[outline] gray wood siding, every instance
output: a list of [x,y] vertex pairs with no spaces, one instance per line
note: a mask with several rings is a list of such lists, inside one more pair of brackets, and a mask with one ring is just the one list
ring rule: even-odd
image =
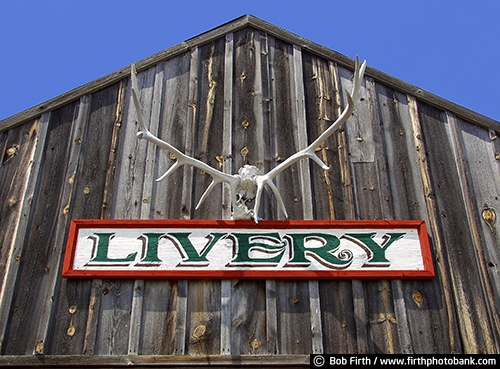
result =
[[[291,219],[424,219],[427,223],[437,277],[431,280],[196,280],[64,279],[60,277],[70,219],[229,219],[231,198],[225,185],[218,186],[198,209],[194,209],[212,177],[187,165],[160,182],[155,182],[176,160],[167,152],[136,138],[137,127],[128,76],[24,123],[0,132],[0,200],[4,203],[0,215],[1,344],[0,359],[41,354],[56,358],[63,354],[77,361],[80,355],[149,358],[156,355],[181,356],[252,356],[283,355],[307,366],[304,356],[313,353],[499,353],[499,235],[495,211],[500,208],[499,138],[490,123],[480,126],[367,74],[352,117],[317,149],[317,155],[332,168],[326,172],[311,161],[299,161],[275,179]],[[243,27],[194,46],[140,70],[138,78],[143,115],[150,131],[184,152],[226,172],[235,173],[243,164],[254,164],[266,172],[313,141],[338,117],[345,103],[345,89],[350,90],[353,71],[347,65],[258,28]],[[265,194],[259,215],[265,219],[284,219],[273,195]]]

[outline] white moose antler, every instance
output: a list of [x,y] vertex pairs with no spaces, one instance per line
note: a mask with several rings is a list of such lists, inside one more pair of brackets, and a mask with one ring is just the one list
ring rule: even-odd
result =
[[[250,165],[245,165],[235,174],[231,175],[220,171],[199,160],[186,155],[168,143],[156,137],[147,130],[143,122],[137,87],[137,73],[134,63],[131,67],[132,96],[140,130],[137,134],[138,138],[143,138],[154,144],[167,150],[176,156],[176,162],[168,169],[166,173],[156,180],[159,181],[171,174],[174,170],[183,165],[188,164],[198,168],[210,174],[213,180],[202,196],[196,208],[197,210],[212,190],[218,183],[227,182],[231,188],[233,219],[253,219],[258,223],[258,212],[264,185],[269,186],[276,197],[279,205],[285,216],[288,217],[282,198],[273,182],[274,178],[285,169],[297,161],[306,158],[310,158],[325,170],[330,169],[315,155],[315,148],[330,136],[350,117],[354,108],[354,103],[360,88],[366,66],[366,60],[361,66],[357,56],[355,66],[353,91],[350,95],[347,91],[347,105],[342,113],[335,122],[312,143],[307,147],[291,156],[266,174],[262,175],[257,167]],[[246,202],[255,199],[254,210],[249,210],[246,206]]]

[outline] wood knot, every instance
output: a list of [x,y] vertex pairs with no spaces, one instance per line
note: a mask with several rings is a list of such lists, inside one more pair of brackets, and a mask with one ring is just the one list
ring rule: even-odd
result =
[[205,325],[201,324],[197,326],[194,328],[192,335],[194,339],[199,340],[203,337],[206,332],[207,327]]
[[491,232],[496,235],[496,229],[495,225],[496,221],[496,213],[493,209],[486,207],[485,207],[482,212],[482,217],[489,227]]

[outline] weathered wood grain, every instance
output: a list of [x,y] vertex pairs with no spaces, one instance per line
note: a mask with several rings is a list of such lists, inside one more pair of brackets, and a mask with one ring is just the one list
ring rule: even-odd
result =
[[480,128],[462,120],[458,119],[457,123],[458,133],[463,145],[464,155],[467,159],[462,162],[466,165],[470,190],[474,196],[472,196],[476,222],[478,222],[480,242],[484,255],[480,262],[491,280],[483,282],[489,285],[496,299],[490,297],[489,301],[497,320],[499,309],[495,308],[500,300],[500,276],[498,272],[498,265],[500,265],[500,256],[497,251],[500,240],[498,224],[498,217],[500,186],[500,175],[498,155],[500,153],[497,132]]
[[[387,173],[383,149],[374,81],[369,78],[365,78],[365,88],[361,90],[356,103],[358,107],[351,118],[345,123],[348,140],[348,148],[351,154],[350,161],[354,180],[353,185],[356,201],[355,206],[357,219],[390,219],[392,215],[389,210],[388,203],[389,194]],[[368,333],[373,337],[368,343],[369,352],[375,353],[382,352],[396,353],[401,351],[401,345],[399,340],[398,331],[405,331],[406,325],[401,321],[401,328],[398,329],[389,281],[363,281],[363,294],[366,298],[365,309]],[[351,90],[350,78],[343,78],[341,73],[341,82],[344,90]],[[359,125],[363,126],[362,130]]]
[[[136,124],[138,111],[136,112],[130,96],[131,85],[129,88],[126,111],[124,118],[124,122],[121,131],[120,147],[117,159],[116,184],[117,190],[120,195],[120,201],[115,200],[113,206],[114,210],[112,216],[119,219],[139,219],[141,216],[141,212],[143,201],[143,186],[145,183],[145,172],[147,164],[146,158],[148,151],[156,151],[154,146],[143,140],[137,139],[138,125]],[[138,75],[138,80],[139,98],[141,102],[141,114],[145,123],[151,132],[156,135],[158,130],[158,120],[151,119],[155,78],[155,68],[152,68]]]
[[[408,100],[405,95],[377,83],[376,89],[383,135],[384,150],[387,158],[387,171],[389,180],[390,194],[389,202],[394,219],[422,219],[429,223],[424,193],[417,155],[419,149],[415,144]],[[438,278],[432,281],[395,281],[391,282],[394,293],[396,319],[398,323],[406,321],[410,332],[405,331],[403,336],[400,330],[402,352],[409,353],[442,352],[450,349],[446,346],[447,338],[442,331],[436,332],[435,328],[436,324],[441,325],[447,321],[446,311],[440,308],[445,302]]]
[[[194,129],[194,157],[220,170],[221,164],[217,158],[222,156],[223,122],[222,118],[224,110],[224,79],[225,39],[221,39],[200,48],[199,73],[197,80],[197,85],[200,92],[196,106],[197,114]],[[194,185],[193,192],[194,200],[198,201],[212,180],[210,175],[200,170],[195,168],[194,173]],[[209,219],[215,219],[220,218],[222,211],[222,205],[219,200],[210,204],[204,202],[199,209],[194,211],[194,216]],[[218,199],[222,199],[222,191],[221,186],[217,186],[210,195]]]
[[[156,281],[146,280],[141,287],[136,284],[134,290],[138,288],[142,295],[142,307],[141,320],[139,324],[137,352],[143,354],[174,354],[176,305],[177,300],[177,281]],[[181,57],[169,61],[162,64],[162,73],[157,73],[155,79],[155,86],[159,87],[160,83],[163,89],[162,96],[157,93],[153,96],[154,107],[152,117],[158,121],[158,136],[182,150],[184,149],[184,128],[187,117],[188,106],[189,62],[189,53]],[[159,149],[148,143],[142,142],[148,146],[149,163],[154,164],[155,172],[145,176],[143,196],[147,201],[149,211],[145,211],[147,206],[141,205],[141,218],[179,218],[181,213],[182,179],[183,170],[179,170],[160,182],[153,181],[164,173],[172,163],[172,159],[167,151]],[[160,105],[161,101],[165,101],[164,105]],[[151,185],[149,189],[147,182]]]
[[[137,355],[139,351],[142,315],[143,307],[143,294],[145,281],[141,279],[134,280],[132,299],[132,303],[130,319],[130,327],[128,341],[128,354]],[[155,147],[151,145],[146,145],[145,163],[144,172],[142,180],[142,190],[140,191],[140,219],[149,219],[151,211],[151,207],[150,203],[152,199],[153,182],[152,179],[155,169],[155,164],[157,151]],[[154,80],[151,100],[151,110],[148,129],[157,137],[158,133],[160,111],[159,107],[160,103],[163,99],[164,72],[162,62],[156,66],[154,73]],[[148,101],[146,105],[150,105]]]
[[477,265],[477,256],[473,247],[469,247],[473,242],[463,199],[453,149],[451,145],[453,138],[450,134],[450,129],[443,112],[422,103],[419,107],[419,117],[421,121],[423,134],[432,182],[432,190],[436,200],[436,210],[439,215],[438,220],[443,239],[446,245],[454,245],[458,250],[446,249],[444,261],[449,269],[453,286],[452,290],[454,302],[460,317],[458,323],[463,335],[463,352],[482,352],[486,353],[495,351],[491,326],[487,325],[481,317],[487,316],[486,297],[482,294],[480,270],[473,266]]
[[[361,86],[357,99],[354,103],[354,110],[353,114],[345,124],[348,132],[347,138],[347,142],[349,153],[350,163],[372,163],[375,159],[375,140],[373,129],[373,125],[377,123],[375,119],[370,119],[376,111],[372,109],[368,89],[367,78],[365,78],[365,86]],[[350,69],[339,68],[339,76],[343,101],[347,102],[346,93],[352,94],[352,85],[353,73]]]
[[322,317],[322,327],[324,340],[324,352],[331,354],[343,353],[346,354],[359,352],[356,336],[356,326],[360,324],[354,320],[354,299],[351,281],[342,281],[320,281],[320,298]]
[[[262,80],[261,84],[256,86],[256,94],[261,94],[262,114],[261,118],[257,117],[258,127],[261,138],[259,142],[260,147],[258,151],[262,153],[261,171],[267,172],[275,166],[274,129],[274,109],[273,92],[271,87],[272,77],[270,58],[270,49],[267,34],[260,31],[257,35],[259,42],[255,42],[256,52],[259,56],[256,60],[257,75]],[[273,219],[272,214],[276,214],[275,206],[276,204],[275,200],[266,190],[262,196],[260,216],[264,219]]]
[[[276,39],[268,37],[270,90],[273,104],[271,128],[274,132],[273,155],[275,166],[296,152],[305,147],[300,147],[300,135],[298,130],[306,127],[298,127],[299,119],[297,109],[297,91],[290,91],[296,87],[292,80],[297,72],[298,60],[294,60],[294,51],[293,46]],[[276,296],[276,337],[267,337],[277,342],[276,353],[284,353],[311,352],[312,348],[310,318],[311,320],[309,299],[305,297],[308,293],[308,284],[303,282],[289,281],[277,281],[275,285],[269,285],[269,297]],[[304,211],[304,199],[299,176],[299,164],[295,163],[280,174],[276,179],[277,187],[281,194],[290,219],[302,219]],[[285,217],[280,210],[276,210],[273,219],[279,219]],[[296,319],[301,319],[302,323],[309,322],[299,327]],[[291,311],[287,309],[290,304],[294,305]],[[300,305],[297,294],[300,289]],[[304,118],[299,121],[304,123]],[[302,83],[300,79],[297,83]]]
[[[293,53],[292,45],[285,43],[273,38],[268,38],[269,50],[270,75],[273,104],[273,110],[272,129],[274,132],[274,145],[273,159],[275,162],[275,166],[301,149],[297,145],[294,139],[293,132],[291,125],[292,121],[291,100],[290,82],[291,74],[291,60]],[[289,219],[302,219],[302,201],[300,192],[300,181],[297,174],[298,170],[297,162],[276,177],[276,185],[281,194],[288,194],[282,197],[287,211]],[[272,215],[273,219],[282,219],[285,215],[278,208]]]
[[[273,90],[271,86],[271,81],[273,73],[271,69],[270,52],[270,43],[272,46],[273,39],[269,40],[266,33],[260,31],[258,35],[259,41],[255,44],[260,56],[256,60],[256,67],[260,67],[260,71],[255,72],[260,75],[262,81],[260,87],[262,94],[262,126],[260,129],[262,133],[262,142],[263,148],[258,150],[263,154],[262,170],[266,172],[273,168],[275,164],[274,160],[275,156],[274,141],[274,121],[275,117],[274,113]],[[266,322],[265,333],[266,341],[263,349],[265,354],[276,354],[278,350],[277,304],[276,299],[276,280],[265,280],[265,313],[264,317]],[[275,199],[271,199],[266,192],[262,198],[261,211],[258,215],[265,219],[272,219],[272,213],[276,214],[276,203]]]
[[175,310],[177,296],[176,291],[175,281],[169,281],[153,280],[147,281],[144,285],[144,297],[142,313],[142,321],[140,325],[140,335],[141,339],[139,349],[139,355],[172,355],[174,350]]
[[[427,158],[426,145],[424,141],[417,100],[412,96],[408,96],[408,104],[413,134],[422,183],[422,187],[425,197],[427,212],[429,220],[429,231],[433,246],[437,276],[442,287],[441,291],[430,290],[430,297],[428,293],[423,294],[418,290],[413,291],[413,297],[419,307],[426,306],[424,303],[439,301],[433,297],[435,293],[446,302],[441,305],[436,303],[435,307],[444,306],[441,310],[443,317],[442,324],[448,328],[442,331],[437,331],[438,324],[434,323],[432,331],[429,326],[425,325],[424,329],[420,329],[421,325],[419,323],[416,327],[430,335],[434,336],[432,341],[423,341],[427,351],[436,352],[461,352],[457,318],[452,301],[452,291],[450,275],[445,263],[443,240],[439,232],[438,217],[435,201],[432,190],[431,176]],[[443,336],[447,338],[442,339]]]
[[[10,328],[11,316],[18,311],[13,302],[15,297],[18,278],[21,266],[20,260],[24,256],[25,250],[24,244],[25,238],[29,231],[32,208],[32,200],[37,191],[38,180],[42,164],[42,160],[48,128],[50,114],[44,114],[41,119],[35,121],[25,127],[18,128],[13,134],[14,143],[10,146],[16,149],[19,144],[19,153],[25,154],[17,161],[11,162],[19,165],[20,180],[14,185],[9,185],[9,189],[6,194],[18,195],[20,204],[18,212],[14,215],[19,219],[10,219],[16,221],[15,232],[11,234],[4,244],[6,253],[1,290],[0,322],[1,352],[5,353],[9,338],[7,333]],[[2,167],[3,169],[7,160],[12,159],[12,155],[3,158]],[[21,314],[17,316],[18,321],[23,321],[26,317]],[[29,126],[27,133],[23,140],[18,134],[23,134]],[[21,351],[27,347],[20,347]],[[6,174],[6,178],[11,177]]]
[[[51,113],[51,118],[48,124],[47,136],[43,150],[39,154],[42,159],[37,186],[32,195],[32,201],[35,205],[28,219],[28,228],[23,243],[22,258],[19,264],[19,278],[17,279],[16,290],[12,304],[17,307],[9,319],[11,332],[7,333],[10,338],[7,342],[6,351],[13,350],[18,353],[41,352],[44,342],[36,340],[37,328],[39,323],[45,319],[49,319],[51,315],[50,308],[46,312],[45,307],[51,305],[54,294],[52,282],[59,273],[59,262],[64,246],[63,242],[56,243],[58,234],[50,230],[61,228],[65,229],[66,221],[58,222],[64,207],[60,189],[65,188],[64,182],[65,170],[68,158],[68,150],[70,143],[71,132],[75,109],[75,104],[70,104],[59,110]],[[43,295],[32,292],[41,290],[48,293]],[[41,247],[41,245],[55,245],[52,247]],[[59,241],[64,239],[60,236]]]
[[40,121],[38,121],[28,123],[21,127],[1,133],[1,146],[2,152],[0,171],[0,178],[1,182],[0,191],[0,202],[5,205],[0,208],[0,215],[2,220],[0,223],[0,244],[2,245],[0,249],[0,273],[2,284],[6,275],[6,271],[9,261],[12,256],[12,251],[13,242],[16,236],[16,232],[18,228],[13,226],[19,222],[21,215],[21,209],[26,189],[26,185],[29,179],[31,164],[32,153],[35,147],[37,140]]
[[[36,186],[32,194],[32,208],[22,248],[22,255],[19,261],[19,274],[12,303],[16,308],[11,312],[9,327],[6,333],[9,338],[5,347],[6,352],[11,352],[19,354],[35,353],[37,328],[33,329],[42,318],[41,314],[46,303],[46,298],[51,299],[54,294],[50,281],[52,276],[59,273],[54,257],[59,259],[64,247],[61,243],[55,244],[57,233],[57,220],[65,205],[62,204],[61,190],[64,186],[72,124],[76,108],[75,104],[70,104],[51,114],[48,125],[46,138]],[[39,290],[45,291],[47,295],[34,292]],[[64,232],[66,227],[62,226],[59,232]],[[51,247],[40,247],[40,245],[54,245]]]
[[[190,156],[194,155],[194,127],[196,123],[197,115],[198,88],[197,84],[198,78],[199,58],[199,52],[198,48],[194,48],[190,55],[188,90],[188,108],[186,117],[187,121],[186,129],[183,137],[184,143],[185,153]],[[174,345],[174,354],[179,355],[184,355],[187,351],[187,347],[189,340],[187,326],[189,320],[188,313],[188,302],[189,284],[187,280],[179,280],[175,286],[177,294],[175,322]],[[183,169],[183,174],[184,182],[191,186],[183,186],[181,197],[181,206],[179,214],[184,219],[192,219],[193,202],[192,198],[193,168],[185,166]]]
[[[160,107],[161,113],[159,117],[160,121],[157,135],[183,152],[186,152],[185,139],[187,129],[188,110],[192,109],[188,102],[190,53],[174,58],[164,62],[164,90],[162,103]],[[160,182],[154,180],[164,174],[173,163],[175,159],[165,150],[156,148],[156,168],[153,177],[148,180],[154,184],[153,191],[151,195],[151,219],[178,219],[182,217],[181,207],[182,189],[186,180],[183,176],[184,168],[178,169]]]
[[[20,357],[29,367],[35,364],[26,357],[35,353],[57,366],[61,354],[76,362],[83,357],[94,364],[106,356],[111,363],[172,363],[187,356],[200,363],[261,365],[267,354],[297,358],[314,352],[341,353],[497,353],[498,345],[498,224],[494,216],[498,207],[499,166],[497,133],[478,126],[478,115],[471,122],[445,104],[441,110],[425,104],[425,94],[407,95],[411,89],[380,79],[378,72],[368,69],[354,115],[316,151],[332,170],[326,171],[307,160],[294,164],[275,179],[291,219],[423,219],[427,223],[437,275],[432,280],[323,280],[319,281],[261,280],[70,280],[59,277],[68,221],[73,218],[229,219],[231,210],[228,186],[218,186],[199,209],[194,208],[212,177],[187,165],[159,183],[153,180],[164,173],[176,159],[170,153],[137,138],[136,116],[130,100],[129,68],[113,76],[120,83],[92,91],[68,105],[61,99],[47,105],[51,114],[0,133],[0,199],[6,204],[0,214],[0,272],[2,279],[0,315],[1,353]],[[346,89],[352,88],[352,60],[335,58],[316,46],[256,21],[253,17],[245,17],[223,28],[190,40],[174,52],[138,63],[142,111],[149,129],[184,152],[230,174],[245,164],[257,165],[265,173],[318,137],[341,114]],[[259,215],[265,219],[284,219],[273,195],[264,194]]]
[[231,355],[243,355],[247,354],[258,355],[267,354],[266,315],[266,304],[265,281],[238,280],[231,283],[231,299],[230,303],[231,307]]
[[131,308],[132,310],[133,281],[129,280],[103,280],[100,291],[101,297],[98,326],[96,328],[96,339],[94,353],[96,355],[126,355],[128,352],[128,344]]
[[[307,124],[306,115],[302,52],[299,46],[294,45],[293,57],[292,86],[292,94],[294,102],[292,108],[294,119],[293,121],[296,133],[296,139],[301,149],[307,147],[310,141],[307,136]],[[321,308],[319,298],[319,284],[317,280],[310,280],[308,284],[309,291],[310,319],[311,328],[310,332],[311,338],[311,353],[323,353],[323,337],[321,317]],[[313,208],[310,163],[309,159],[299,161],[299,176],[301,180],[301,197],[303,200],[303,219],[313,219]]]
[[26,356],[6,356],[2,355],[0,358],[0,365],[4,367],[43,368],[66,368],[69,366],[74,368],[95,367],[117,367],[132,366],[136,368],[162,367],[163,368],[193,368],[210,366],[215,369],[231,367],[272,368],[309,368],[310,359],[309,355],[237,355],[229,357],[225,355],[203,356],[188,356],[141,355],[105,356],[72,356],[68,355],[56,356],[36,356],[32,355]]
[[[222,145],[222,154],[218,159],[220,166],[220,170],[225,173],[232,174],[232,156],[231,154],[233,142],[232,126],[233,112],[232,106],[233,104],[232,98],[233,94],[233,80],[234,38],[233,33],[228,33],[225,38],[224,71],[224,80],[223,84],[224,94],[223,132]],[[221,314],[220,355],[229,355],[232,353],[231,346],[231,301],[232,293],[230,280],[221,280]],[[230,187],[226,184],[222,184],[222,219],[231,219],[233,198]]]
[[256,66],[257,60],[261,57],[257,54],[256,45],[258,41],[255,36],[255,30],[248,28],[234,33],[234,67],[233,86],[234,90],[233,109],[233,128],[234,132],[233,137],[233,173],[246,164],[258,166],[260,161],[262,161],[262,153],[258,151],[258,142],[262,139],[258,135],[259,124],[258,120],[262,115],[260,109],[260,100],[262,96],[258,94],[262,81],[259,77]]
[[277,280],[276,300],[278,325],[278,354],[287,354],[312,353],[311,326],[310,307],[308,281],[289,281]]
[[[112,204],[111,191],[106,192],[107,186],[113,186],[113,182],[107,182],[107,173],[117,164],[108,162],[113,156],[111,150],[117,132],[115,126],[122,123],[116,118],[121,116],[118,106],[121,86],[117,84],[94,94],[90,98],[90,104],[87,121],[81,137],[82,153],[79,160],[78,169],[74,177],[74,189],[69,218],[82,219],[99,219],[103,212],[103,204]],[[78,354],[95,352],[97,327],[99,312],[102,280],[68,280],[64,279],[60,286],[55,326],[50,344],[51,349],[50,353]],[[68,330],[71,325],[75,328],[73,334],[68,335]]]
[[[68,216],[70,212],[72,199],[74,190],[74,177],[78,168],[79,159],[82,150],[81,139],[88,118],[90,98],[84,95],[80,100],[75,109],[74,117],[72,123],[71,136],[68,143],[68,162],[64,176],[64,181],[61,188],[59,211],[54,218],[57,222],[54,226],[55,229],[54,248],[45,268],[49,271],[43,286],[38,287],[42,290],[57,292],[57,289],[60,282],[60,273],[69,220]],[[49,341],[50,332],[50,328],[55,318],[55,311],[57,304],[53,294],[50,298],[46,298],[42,306],[35,340],[36,344],[34,353],[39,354],[49,352],[49,348],[45,347],[44,343]],[[71,334],[71,323],[68,328]]]
[[187,313],[188,311],[186,326],[186,354],[191,355],[203,355],[218,354],[220,351],[220,321],[221,285],[219,280],[190,280],[187,301]]
[[[331,72],[329,63],[306,52],[302,52],[305,102],[305,109],[307,125],[308,145],[322,133],[336,120],[338,109],[336,96],[337,92],[334,77]],[[326,139],[322,145],[315,150],[322,161],[331,168],[328,172],[315,164],[310,164],[313,207],[316,219],[335,219],[338,211],[338,219],[345,219],[340,202],[343,200],[339,158],[338,153],[338,135],[334,134]]]
[[[456,159],[458,175],[460,179],[460,185],[463,195],[465,208],[475,251],[477,267],[480,275],[479,282],[483,290],[484,296],[494,296],[495,294],[490,281],[485,251],[483,246],[484,242],[481,238],[480,223],[479,215],[477,211],[477,207],[474,202],[472,192],[472,188],[470,187],[471,179],[468,175],[469,172],[465,164],[466,160],[465,148],[463,147],[462,142],[459,138],[460,134],[457,118],[451,113],[447,112],[446,115],[448,123],[450,127],[450,133],[453,138],[452,145],[454,156]],[[494,327],[492,332],[497,332],[490,338],[492,347],[499,347],[500,343],[498,332],[500,325],[498,314],[498,304],[492,299],[486,299],[485,303],[488,314],[488,324]],[[485,211],[481,211],[481,216],[488,219],[485,215]],[[488,254],[492,251],[490,247]]]
[[[218,159],[222,154],[221,142],[223,137],[223,119],[217,118],[223,116],[224,108],[224,79],[225,39],[223,38],[199,48],[197,84],[199,91],[196,102],[196,113],[194,122],[193,148],[195,157],[212,166],[221,169]],[[220,341],[221,327],[220,315],[221,305],[221,283],[217,280],[206,280],[204,281],[189,281],[186,330],[186,353],[200,355],[221,353]],[[193,212],[193,216],[205,219],[216,219],[221,217],[222,211],[222,188],[219,186],[212,191],[211,196],[217,200],[211,203],[206,202]],[[194,169],[193,178],[193,190],[192,195],[197,202],[212,180],[211,176],[197,169]]]

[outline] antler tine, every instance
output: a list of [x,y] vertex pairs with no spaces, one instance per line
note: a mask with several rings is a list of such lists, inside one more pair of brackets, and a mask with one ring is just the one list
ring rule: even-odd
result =
[[132,97],[137,116],[137,121],[141,129],[137,134],[139,138],[143,138],[152,143],[172,153],[176,158],[176,162],[170,166],[166,173],[156,180],[159,181],[171,174],[175,170],[181,166],[186,164],[191,165],[211,175],[213,179],[213,181],[207,189],[201,199],[198,205],[199,206],[211,191],[215,185],[221,182],[229,182],[234,195],[236,186],[240,182],[238,177],[222,172],[199,160],[185,154],[167,142],[160,139],[154,135],[146,128],[143,120],[140,102],[138,96],[137,72],[134,64],[131,65]]
[[217,184],[221,182],[220,181],[216,181],[214,178],[201,197],[195,209],[198,209]]
[[137,117],[137,121],[141,129],[137,134],[141,139],[144,132],[148,130],[145,127],[144,122],[142,116],[142,111],[139,99],[137,94],[138,93],[137,71],[134,63],[131,66],[131,85],[132,97]]
[[351,94],[346,91],[347,101],[346,106],[341,114],[334,123],[306,148],[296,153],[274,168],[266,174],[261,176],[259,180],[260,184],[257,186],[256,201],[254,210],[258,209],[262,191],[265,184],[269,186],[277,198],[280,206],[285,214],[287,214],[285,207],[276,187],[272,181],[275,176],[297,161],[306,158],[311,159],[325,170],[329,170],[329,167],[315,154],[315,150],[318,146],[338,129],[351,115],[354,109],[354,102],[359,92],[366,67],[366,60],[360,66],[359,57],[356,56],[354,76],[353,79],[353,88]]
[[260,201],[262,194],[264,186],[265,185],[269,186],[273,192],[278,202],[279,207],[283,211],[285,218],[288,218],[288,214],[286,209],[282,198],[277,188],[270,178],[269,180],[263,176],[259,176],[256,181],[257,183],[257,188],[255,200],[254,213],[254,221],[258,224],[258,213],[260,206]]
[[316,147],[320,145],[325,140],[338,129],[340,125],[344,123],[351,115],[354,109],[354,99],[356,99],[360,88],[366,66],[366,61],[361,65],[360,65],[358,56],[356,58],[354,77],[354,84],[352,94],[346,92],[347,98],[347,104],[343,111],[336,121],[315,140],[307,147],[291,156],[266,174],[267,177],[273,178],[282,171],[295,162],[304,158],[310,158],[324,169],[326,170],[330,169],[316,156],[315,151]]

